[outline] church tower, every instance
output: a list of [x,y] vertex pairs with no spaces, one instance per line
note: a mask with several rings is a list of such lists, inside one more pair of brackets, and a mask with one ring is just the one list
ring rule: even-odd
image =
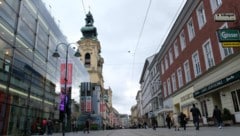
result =
[[81,58],[80,58],[83,64],[87,70],[90,76],[90,81],[91,83],[95,83],[99,85],[103,88],[104,86],[104,82],[103,78],[102,71],[104,60],[101,56],[100,54],[101,52],[101,48],[100,43],[97,38],[97,28],[93,25],[94,21],[92,14],[89,11],[85,19],[86,24],[85,26],[81,28],[81,30],[83,37],[78,41],[80,53],[81,53]]

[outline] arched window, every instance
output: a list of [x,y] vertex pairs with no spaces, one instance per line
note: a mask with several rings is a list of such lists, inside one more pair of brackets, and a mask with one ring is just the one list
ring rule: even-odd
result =
[[90,67],[91,63],[91,55],[88,53],[86,53],[85,56],[85,67]]

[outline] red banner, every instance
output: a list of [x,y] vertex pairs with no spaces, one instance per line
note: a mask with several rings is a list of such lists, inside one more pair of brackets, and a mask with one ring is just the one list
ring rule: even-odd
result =
[[91,112],[92,110],[92,108],[91,103],[92,105],[91,100],[91,96],[86,96],[86,110],[87,112]]
[[[72,63],[68,63],[67,68],[67,79],[66,77],[67,81],[67,85],[71,85],[72,83],[72,70],[73,64]],[[61,71],[60,80],[60,84],[65,84],[65,76],[66,72],[65,74],[66,70],[66,64],[62,63],[64,64],[61,64]]]
[[102,101],[101,100],[100,107],[100,112],[105,112],[106,108],[105,103]]

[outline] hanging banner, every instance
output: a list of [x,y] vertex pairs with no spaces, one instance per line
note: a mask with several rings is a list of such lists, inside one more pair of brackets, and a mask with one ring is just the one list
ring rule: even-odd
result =
[[61,64],[61,69],[60,82],[61,86],[63,84],[65,84],[65,77],[66,79],[67,82],[66,83],[67,85],[71,85],[72,83],[72,70],[73,64],[72,63],[68,63],[67,68],[67,79],[65,76],[66,72],[66,64],[64,63]]
[[92,110],[91,96],[86,96],[86,112],[91,112]]
[[101,100],[100,107],[100,112],[105,112],[106,110],[106,106],[104,102],[102,101]]

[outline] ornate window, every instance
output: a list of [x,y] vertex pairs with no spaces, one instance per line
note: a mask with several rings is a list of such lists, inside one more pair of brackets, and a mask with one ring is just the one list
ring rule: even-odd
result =
[[85,56],[85,65],[86,67],[90,67],[91,63],[91,55],[88,53],[86,53]]

